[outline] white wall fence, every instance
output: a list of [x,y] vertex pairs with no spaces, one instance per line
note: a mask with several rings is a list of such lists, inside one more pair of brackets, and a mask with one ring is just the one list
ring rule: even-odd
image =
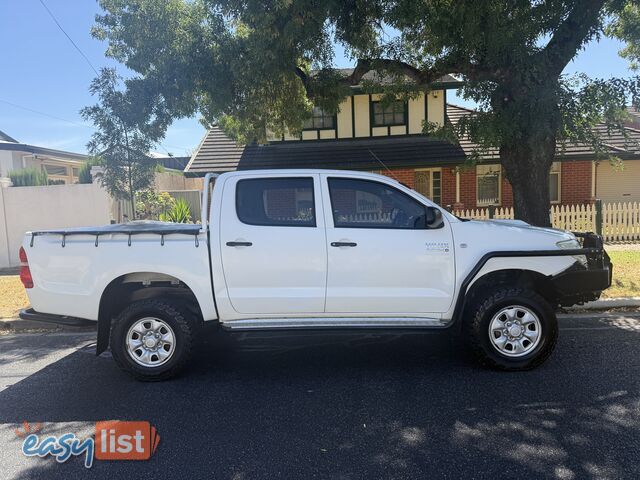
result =
[[[19,266],[18,253],[25,232],[35,230],[59,229],[69,227],[101,225],[109,224],[112,220],[119,221],[132,218],[130,202],[113,201],[105,189],[97,183],[92,184],[76,184],[30,187],[0,187],[0,269]],[[165,173],[157,175],[156,183],[175,198],[183,198],[189,203],[193,220],[200,219],[200,193],[197,189],[202,182],[201,178],[187,179],[179,175]]]
[[[553,227],[566,230],[584,232],[588,231],[597,232],[603,235],[605,241],[623,241],[640,240],[640,204],[636,202],[616,203],[603,203],[597,202],[592,205],[552,205],[550,215]],[[512,207],[492,207],[477,209],[454,211],[455,215],[465,218],[482,219],[514,219],[514,212]]]
[[49,186],[0,188],[0,269],[19,266],[18,252],[26,231],[71,227],[109,224],[111,219],[111,200],[107,192],[97,184],[74,184]]

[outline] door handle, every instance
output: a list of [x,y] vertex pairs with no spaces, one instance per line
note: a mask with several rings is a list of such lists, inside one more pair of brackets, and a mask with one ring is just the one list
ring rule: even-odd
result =
[[331,242],[330,246],[331,245],[333,247],[356,247],[357,245],[357,243],[353,242]]
[[239,246],[247,247],[252,246],[252,242],[240,241],[228,241],[230,242],[226,242],[226,245],[230,247],[241,247]]

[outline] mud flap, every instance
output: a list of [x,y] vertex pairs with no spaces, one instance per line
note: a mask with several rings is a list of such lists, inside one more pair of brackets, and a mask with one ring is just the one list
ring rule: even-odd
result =
[[96,357],[105,351],[106,351],[109,345],[109,341],[111,321],[111,317],[107,316],[100,316],[98,320],[97,338],[96,349]]

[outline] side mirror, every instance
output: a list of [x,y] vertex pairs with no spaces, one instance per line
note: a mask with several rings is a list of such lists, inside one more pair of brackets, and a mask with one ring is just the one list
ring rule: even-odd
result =
[[426,207],[426,228],[431,229],[435,229],[442,228],[444,225],[442,214],[440,210],[434,207],[428,206],[430,207]]

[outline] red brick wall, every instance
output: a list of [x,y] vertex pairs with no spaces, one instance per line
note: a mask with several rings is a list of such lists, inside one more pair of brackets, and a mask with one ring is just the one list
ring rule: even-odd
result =
[[586,204],[590,202],[591,198],[592,166],[592,161],[571,161],[569,162],[563,162],[561,168],[561,190],[560,195],[562,204]]
[[509,181],[505,178],[503,170],[502,175],[502,182],[501,189],[502,187],[501,194],[502,200],[501,207],[513,207],[513,194],[512,187]]
[[[454,167],[441,167],[441,189],[442,205],[446,207],[447,205],[453,206],[456,199],[456,183]],[[404,168],[400,169],[395,169],[375,172],[377,173],[388,176],[397,180],[411,188],[415,188],[415,169],[411,168]]]
[[[572,162],[563,162],[561,168],[561,204],[580,204],[589,203],[591,196],[591,179],[592,169],[590,161],[576,161]],[[475,168],[461,170],[460,179],[460,200],[466,210],[478,208],[476,202],[476,179]],[[453,206],[456,200],[456,177],[454,167],[442,167],[442,206]],[[388,170],[376,172],[396,179],[414,189],[415,169],[410,168]],[[512,187],[502,172],[502,198],[501,207],[513,207],[513,196]]]
[[451,167],[443,167],[442,170],[441,182],[441,186],[442,206],[449,206],[453,207],[456,200],[456,179],[455,170]]
[[415,185],[415,169],[411,168],[404,168],[400,169],[393,169],[375,172],[377,173],[391,177],[413,189]]
[[476,208],[476,178],[475,169],[463,169],[460,174],[460,200],[465,209],[472,208]]

